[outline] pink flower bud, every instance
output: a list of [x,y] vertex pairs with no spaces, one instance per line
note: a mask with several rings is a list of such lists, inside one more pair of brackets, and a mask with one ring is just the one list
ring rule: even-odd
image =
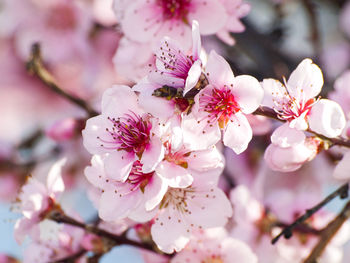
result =
[[71,118],[61,120],[57,121],[47,128],[45,132],[47,136],[56,141],[64,141],[72,139],[75,135],[80,125],[79,124],[78,120]]

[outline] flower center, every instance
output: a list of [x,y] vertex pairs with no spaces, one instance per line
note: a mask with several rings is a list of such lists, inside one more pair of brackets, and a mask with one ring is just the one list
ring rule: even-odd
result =
[[229,120],[231,116],[240,111],[240,107],[236,101],[235,98],[230,89],[225,86],[223,89],[215,88],[202,93],[199,99],[199,107],[206,112],[211,113],[208,115],[209,119],[208,122],[218,121],[220,128],[224,128]]
[[133,163],[133,165],[132,169],[126,181],[126,182],[132,186],[132,191],[139,188],[143,193],[144,191],[144,190],[147,185],[152,177],[154,173],[155,172],[147,173],[146,174],[142,172],[142,164],[138,160]]
[[189,8],[190,6],[191,0],[158,0],[158,4],[162,7],[163,11],[163,16],[164,20],[173,19],[183,20],[186,24],[188,22],[187,20],[187,16],[189,12]]
[[288,100],[279,101],[275,100],[274,101],[275,106],[274,109],[278,115],[280,119],[290,121],[299,117],[303,114],[305,114],[305,118],[309,113],[309,112],[316,101],[314,98],[310,99],[305,102],[299,102],[293,97],[288,94]]
[[171,145],[170,143],[166,143],[166,153],[164,159],[169,162],[173,163],[182,167],[186,169],[188,168],[188,163],[186,159],[186,158],[192,153],[185,149],[182,149],[178,151],[174,152],[172,152]]
[[160,209],[163,208],[167,208],[169,205],[173,207],[178,211],[185,214],[191,214],[191,211],[188,210],[187,200],[193,195],[194,195],[194,189],[190,187],[184,189],[180,188],[173,188],[169,189],[167,193],[164,196],[162,200],[160,205]]
[[108,119],[113,125],[112,129],[106,128],[106,130],[112,138],[114,140],[110,141],[104,140],[99,137],[96,137],[105,144],[101,144],[101,146],[107,149],[115,149],[119,151],[122,150],[129,152],[134,152],[141,159],[142,154],[146,147],[149,143],[150,139],[150,131],[152,127],[151,123],[133,112],[129,113],[131,114],[126,114],[122,117],[116,118],[118,119],[108,117]]
[[74,29],[76,27],[77,23],[76,17],[73,9],[70,5],[59,4],[52,8],[49,13],[47,19],[47,26],[53,28],[53,29],[65,31]]

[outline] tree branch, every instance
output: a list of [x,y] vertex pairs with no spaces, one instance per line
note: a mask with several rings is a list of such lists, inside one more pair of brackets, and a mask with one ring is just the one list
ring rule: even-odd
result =
[[90,118],[99,114],[94,110],[83,100],[68,93],[60,88],[56,83],[53,77],[44,66],[42,62],[40,47],[38,43],[32,45],[30,58],[26,65],[27,69],[31,74],[35,75],[48,87],[54,92],[63,97],[74,104],[85,110],[88,114]]
[[129,239],[125,237],[116,235],[92,225],[88,225],[78,221],[68,216],[63,212],[59,210],[53,210],[52,212],[48,214],[47,218],[59,223],[63,223],[75,226],[83,229],[89,232],[97,235],[101,237],[104,237],[116,243],[116,245],[129,245],[150,251],[157,253],[159,252],[152,246],[148,244],[140,243]]
[[338,216],[325,227],[322,231],[320,236],[319,241],[313,249],[309,256],[305,259],[304,263],[314,263],[318,262],[316,261],[322,254],[324,250],[328,244],[336,234],[344,223],[350,218],[350,202],[349,200]]
[[298,218],[294,222],[283,229],[282,232],[272,239],[271,243],[274,244],[278,241],[281,236],[283,236],[287,239],[288,239],[292,236],[292,232],[294,228],[309,218],[329,202],[338,196],[342,199],[349,197],[348,196],[348,194],[349,186],[347,182],[329,195],[322,201],[318,204],[310,209],[306,210],[306,213]]
[[[332,145],[336,145],[343,146],[349,148],[350,148],[350,140],[345,140],[341,138],[330,138],[318,133],[313,131],[311,129],[305,130],[315,135],[323,140],[329,141],[331,144]],[[261,106],[252,114],[257,115],[264,116],[269,118],[277,120],[281,122],[286,122],[279,118],[277,113],[271,108],[265,106]]]

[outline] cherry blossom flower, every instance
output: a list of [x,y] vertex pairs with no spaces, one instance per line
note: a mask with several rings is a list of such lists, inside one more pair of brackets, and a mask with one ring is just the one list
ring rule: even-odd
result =
[[163,39],[159,48],[156,53],[156,70],[147,75],[151,83],[154,82],[161,85],[166,85],[177,88],[184,88],[183,93],[184,95],[196,85],[202,72],[202,62],[200,58],[201,44],[199,30],[199,26],[197,21],[193,21],[192,26],[192,50],[191,55],[187,55],[173,40],[167,37]]
[[[195,103],[192,110],[198,124],[204,126],[203,129],[194,128],[200,130],[204,134],[209,134],[214,137],[220,136],[220,130],[223,130],[223,141],[225,145],[231,148],[238,154],[244,151],[247,147],[252,137],[252,130],[245,115],[254,112],[258,107],[263,97],[263,91],[257,80],[253,77],[246,75],[234,77],[233,73],[229,65],[224,58],[220,56],[214,51],[211,51],[206,67],[207,77],[210,83],[195,96]],[[198,134],[194,134],[186,140],[199,141],[194,137]],[[192,119],[186,126],[191,126]]]
[[189,187],[185,188],[169,188],[167,192],[163,198],[159,207],[159,213],[156,217],[151,229],[152,237],[158,248],[167,253],[171,253],[175,251],[179,251],[184,248],[189,241],[192,232],[196,230],[222,226],[226,223],[228,218],[232,216],[232,208],[225,194],[216,186],[217,182],[212,182],[217,180],[218,172],[223,171],[221,169],[203,173],[199,176],[195,176],[193,184]]
[[284,124],[275,130],[271,137],[272,142],[265,151],[264,158],[267,163],[272,170],[276,171],[289,172],[294,171],[298,169],[306,162],[310,161],[315,157],[318,152],[319,141],[311,137],[307,138],[306,137],[303,132],[289,127],[288,124]]
[[226,23],[224,27],[218,32],[216,34],[222,41],[229,45],[233,45],[235,44],[235,40],[234,39],[230,34],[230,32],[234,33],[238,33],[242,32],[246,29],[245,28],[244,24],[240,21],[240,18],[244,17],[249,13],[251,8],[249,4],[243,2],[243,0],[220,0],[223,4],[228,15],[228,18]]
[[288,121],[289,127],[301,130],[307,130],[310,126],[310,129],[323,135],[330,137],[336,137],[340,135],[345,125],[345,121],[344,114],[340,106],[336,103],[330,100],[324,99],[317,100],[315,97],[320,93],[323,83],[323,78],[322,73],[318,66],[312,63],[311,59],[304,59],[292,73],[288,81],[283,86],[279,81],[271,79],[266,79],[261,83],[265,91],[265,96],[262,104],[273,108],[282,120]]
[[146,209],[151,210],[160,203],[167,189],[167,185],[158,174],[154,172],[146,173],[142,173],[142,164],[138,160],[134,162],[131,170],[126,181],[121,182],[107,176],[105,172],[103,159],[95,154],[92,159],[92,166],[85,168],[85,174],[89,182],[101,191],[98,208],[100,217],[104,220],[110,222],[122,219],[127,217],[139,222],[144,222],[150,220],[154,215],[154,214],[146,212]]
[[[209,0],[204,1],[200,0],[161,0],[163,1],[153,0],[149,1],[143,0],[139,0],[127,5],[121,5],[120,8],[126,7],[123,13],[121,23],[123,31],[129,39],[140,42],[151,42],[155,43],[165,36],[167,36],[179,42],[185,49],[189,48],[188,40],[190,39],[191,30],[189,26],[193,20],[197,20],[202,28],[201,34],[214,34],[222,28],[225,24],[227,19],[227,15],[223,5],[219,1]],[[118,7],[115,4],[115,9]]]
[[175,257],[171,259],[171,263],[179,263],[192,262],[196,263],[209,262],[215,262],[230,263],[234,262],[251,263],[258,262],[257,258],[248,245],[241,241],[227,236],[225,229],[221,228],[215,228],[204,231],[199,231],[192,236],[190,241],[184,249],[175,255]]
[[153,171],[156,165],[163,159],[164,153],[164,148],[160,139],[160,130],[158,121],[142,110],[138,105],[138,100],[136,95],[129,87],[121,85],[116,85],[110,89],[106,90],[102,99],[102,114],[89,119],[86,124],[86,128],[82,131],[85,148],[92,154],[108,155],[104,160],[107,175],[112,179],[124,181],[127,179],[130,172],[135,161],[139,160],[142,164],[142,169],[145,173]]
[[53,165],[47,177],[47,181],[46,186],[33,177],[29,178],[27,183],[23,186],[18,197],[19,201],[19,208],[24,217],[17,221],[15,227],[15,237],[18,243],[22,242],[26,234],[28,234],[35,225],[45,218],[46,215],[53,209],[57,208],[56,200],[64,190],[64,184],[61,175],[61,169],[65,162],[64,158]]

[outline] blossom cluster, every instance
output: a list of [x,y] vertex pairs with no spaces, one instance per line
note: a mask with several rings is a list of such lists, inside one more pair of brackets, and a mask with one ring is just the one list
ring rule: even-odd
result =
[[[210,262],[279,263],[306,262],[320,244],[327,242],[317,256],[321,262],[344,263],[348,260],[342,248],[350,239],[350,223],[342,219],[348,212],[337,215],[327,210],[321,210],[316,213],[309,209],[324,198],[324,190],[336,182],[343,181],[348,192],[350,156],[350,71],[346,71],[336,79],[333,91],[326,96],[327,80],[319,66],[311,58],[299,59],[280,80],[249,70],[250,60],[230,60],[230,48],[237,43],[231,33],[242,33],[249,24],[240,20],[250,12],[252,6],[240,0],[135,0],[85,1],[51,0],[46,3],[36,0],[0,0],[0,21],[6,23],[6,28],[0,28],[0,45],[6,47],[0,55],[5,60],[13,59],[8,70],[0,68],[2,75],[9,75],[9,81],[0,82],[8,91],[24,84],[30,93],[38,94],[43,103],[39,105],[33,96],[21,96],[19,102],[28,100],[30,105],[38,104],[34,114],[46,125],[27,141],[10,145],[0,142],[0,183],[6,186],[0,196],[3,200],[20,189],[12,209],[22,215],[14,225],[14,237],[19,244],[30,242],[24,249],[23,262],[95,262],[109,253],[113,247],[125,244],[139,248],[145,262]],[[82,188],[95,208],[96,219],[87,221],[69,203],[69,193]],[[8,133],[16,139],[16,127],[37,126],[22,110],[17,126],[8,126]],[[294,231],[283,235],[289,238],[272,245],[270,241],[291,224]],[[17,262],[11,256],[0,253],[0,262]],[[206,50],[213,39],[226,47]],[[334,222],[340,224],[336,231],[325,237]],[[68,101],[54,101],[52,91]],[[284,72],[284,65],[276,63],[273,70]],[[311,214],[300,223],[298,218],[306,211]],[[24,64],[37,79],[32,78],[22,68]],[[343,15],[340,23],[348,25],[347,16]],[[347,197],[346,193],[338,191],[333,196]],[[239,70],[240,63],[248,65],[248,70]],[[289,1],[273,1],[280,7]],[[244,49],[244,38],[237,50]],[[7,96],[0,97],[7,107]],[[329,69],[322,59],[327,77]]]

